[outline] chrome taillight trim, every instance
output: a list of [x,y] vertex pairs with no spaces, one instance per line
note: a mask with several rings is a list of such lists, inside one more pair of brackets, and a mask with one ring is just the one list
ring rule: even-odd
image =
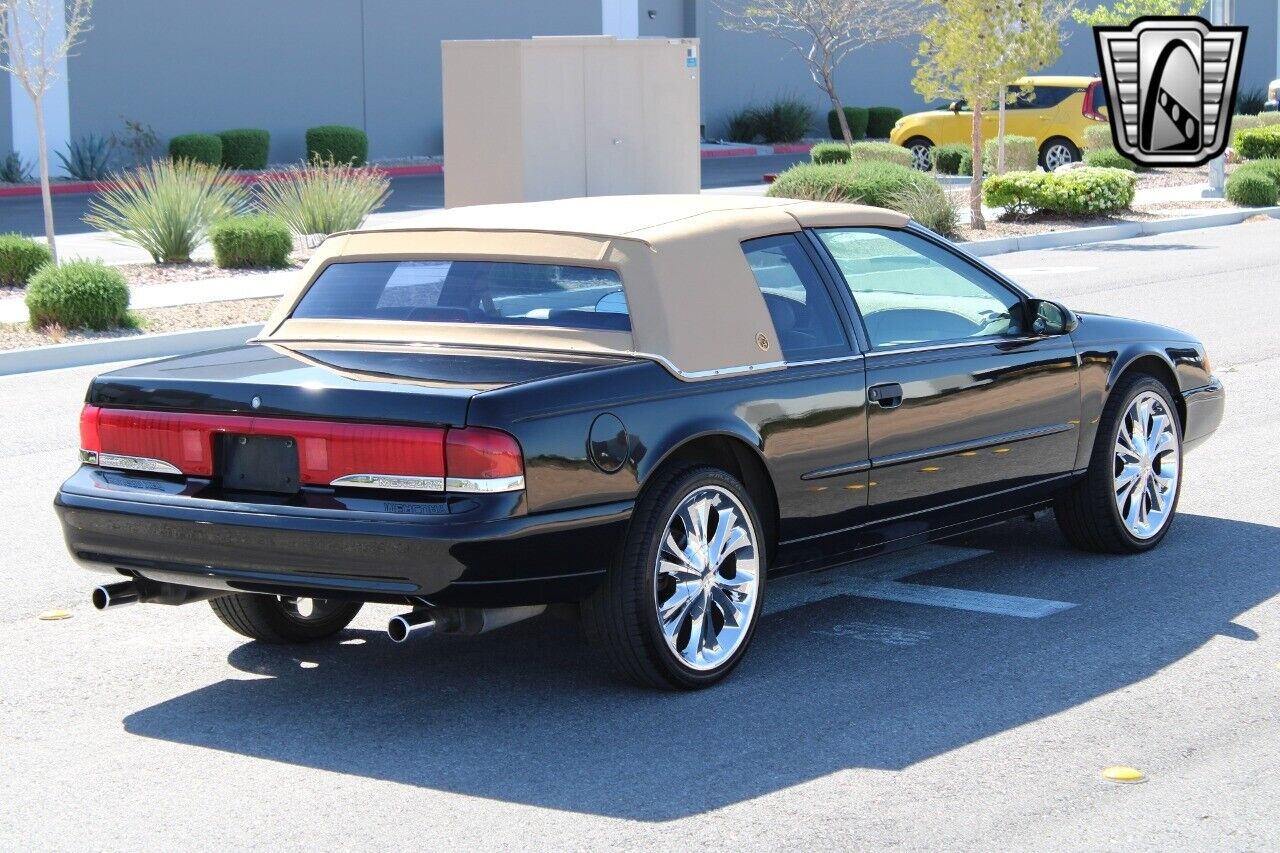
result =
[[329,485],[337,487],[351,487],[441,492],[445,489],[445,481],[443,477],[431,476],[412,476],[385,474],[371,474],[361,473],[347,475],[334,479]]
[[446,479],[445,488],[446,492],[473,493],[499,493],[525,490],[525,480],[522,475],[512,477],[479,479],[450,477]]
[[101,467],[176,475],[183,475],[182,471],[170,463],[163,460],[151,458],[80,450],[81,461],[90,464],[95,464]]

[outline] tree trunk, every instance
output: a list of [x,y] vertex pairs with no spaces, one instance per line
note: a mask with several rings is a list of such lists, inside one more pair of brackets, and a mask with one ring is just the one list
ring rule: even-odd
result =
[[971,220],[971,228],[978,230],[985,230],[985,222],[982,211],[982,192],[983,168],[982,155],[983,151],[982,114],[982,105],[975,99],[972,112],[971,146],[972,166],[972,173],[969,196]]
[[33,97],[34,114],[38,139],[39,169],[46,238],[54,266],[58,264],[50,186],[48,154],[43,103],[43,97]]
[[1002,86],[1000,92],[998,134],[998,150],[996,170],[996,174],[1003,175],[1006,170],[1005,148],[1007,87]]
[[845,143],[851,147],[854,141],[851,134],[846,115],[835,88],[834,81],[829,77],[824,78],[824,86],[837,117]]

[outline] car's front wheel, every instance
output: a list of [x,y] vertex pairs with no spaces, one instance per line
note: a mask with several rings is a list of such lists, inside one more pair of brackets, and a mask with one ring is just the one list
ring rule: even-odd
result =
[[904,146],[911,154],[913,168],[920,171],[930,171],[933,167],[933,163],[931,151],[935,144],[929,139],[918,135],[907,140]]
[[308,642],[326,638],[342,630],[355,618],[362,606],[360,602],[303,598],[290,598],[263,594],[235,593],[210,599],[211,608],[223,623],[237,633],[255,640],[278,644]]
[[1054,137],[1045,142],[1040,151],[1040,165],[1048,172],[1053,172],[1059,167],[1080,161],[1081,153],[1078,147],[1068,139],[1061,137]]
[[617,674],[642,686],[693,689],[711,685],[726,676],[741,661],[755,629],[763,597],[766,565],[761,521],[747,489],[733,476],[718,468],[702,467],[659,474],[639,501],[619,559],[599,589],[583,606],[584,627]]
[[1177,507],[1181,481],[1181,433],[1179,416],[1166,385],[1146,374],[1132,374],[1122,380],[1113,391],[1100,421],[1090,464],[1086,477],[1058,498],[1054,510],[1062,532],[1076,546],[1086,550],[1114,553],[1136,553],[1155,547],[1167,533]]

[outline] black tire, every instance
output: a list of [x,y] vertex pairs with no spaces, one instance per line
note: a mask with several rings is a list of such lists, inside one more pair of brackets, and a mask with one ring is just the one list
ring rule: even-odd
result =
[[[764,527],[747,488],[729,473],[714,467],[700,466],[659,472],[641,495],[619,555],[603,583],[582,606],[582,620],[585,631],[612,671],[621,678],[644,687],[691,690],[707,687],[725,678],[740,661],[749,645],[761,613],[767,573]],[[710,485],[729,492],[747,512],[756,538],[754,546],[759,578],[753,615],[735,651],[712,670],[690,669],[668,645],[659,626],[655,588],[655,569],[660,547],[669,520],[685,498]]]
[[[1083,479],[1059,495],[1055,502],[1055,515],[1060,529],[1071,544],[1083,550],[1102,553],[1127,554],[1144,552],[1157,546],[1172,526],[1181,492],[1182,464],[1182,424],[1169,390],[1163,382],[1146,373],[1132,373],[1122,378],[1110,395],[1100,420],[1087,474]],[[1153,392],[1162,399],[1175,424],[1178,441],[1178,463],[1177,486],[1168,519],[1156,534],[1146,539],[1136,537],[1127,529],[1116,503],[1114,487],[1115,465],[1113,449],[1126,412],[1134,400],[1145,392]]]
[[908,139],[902,146],[912,153],[913,161],[912,167],[920,171],[929,171],[929,167],[922,168],[919,156],[917,154],[917,149],[932,149],[935,145],[932,140],[922,136],[918,136]]
[[[1041,146],[1038,157],[1039,165],[1047,171],[1053,171],[1048,167],[1047,156],[1051,150],[1058,146],[1062,146],[1070,156],[1070,160],[1065,162],[1078,163],[1083,158],[1080,149],[1070,140],[1064,137],[1051,137]],[[1057,165],[1064,165],[1064,162]]]
[[310,642],[330,637],[347,627],[361,609],[362,603],[334,600],[314,600],[315,612],[312,616],[303,617],[291,606],[276,596],[259,594],[235,593],[208,600],[210,606],[221,621],[232,630],[248,638],[267,643],[282,644]]

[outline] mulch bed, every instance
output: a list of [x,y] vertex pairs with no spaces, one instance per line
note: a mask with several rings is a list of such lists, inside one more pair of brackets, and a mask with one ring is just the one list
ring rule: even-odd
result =
[[0,325],[0,350],[4,350],[74,342],[126,337],[150,333],[170,332],[251,323],[264,322],[278,301],[275,297],[144,309],[133,312],[141,323],[140,328],[97,332],[93,331],[33,330],[25,324]]

